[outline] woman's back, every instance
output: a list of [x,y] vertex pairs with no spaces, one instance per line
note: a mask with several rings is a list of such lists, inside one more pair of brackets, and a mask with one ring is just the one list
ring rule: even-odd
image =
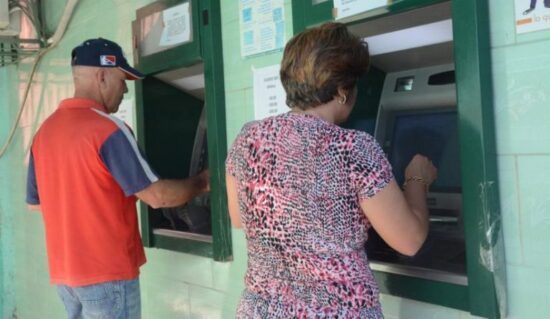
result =
[[241,302],[239,313],[245,317],[309,317],[334,314],[343,317],[380,317],[377,285],[368,266],[364,245],[367,238],[368,222],[359,205],[359,200],[373,196],[392,179],[391,169],[379,147],[368,134],[343,129],[312,115],[289,113],[248,124],[239,135],[230,152],[227,162],[227,171],[239,180],[238,193],[241,217],[248,243],[248,268],[245,281],[247,290]]

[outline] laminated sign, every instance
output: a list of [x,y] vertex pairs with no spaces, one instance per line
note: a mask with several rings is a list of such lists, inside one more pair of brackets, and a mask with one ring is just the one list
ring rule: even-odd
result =
[[393,1],[391,0],[334,0],[334,8],[333,15],[336,20],[341,19],[358,14],[364,12],[388,5]]
[[550,28],[550,0],[515,0],[516,33],[518,34],[548,29]]

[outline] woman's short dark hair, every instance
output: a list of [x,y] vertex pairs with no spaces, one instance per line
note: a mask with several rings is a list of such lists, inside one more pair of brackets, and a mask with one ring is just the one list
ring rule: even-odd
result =
[[293,37],[286,45],[281,65],[280,75],[283,86],[287,94],[287,105],[292,108],[296,107],[305,110],[331,101],[337,94],[339,89],[351,90],[356,84],[358,78],[367,72],[369,65],[369,56],[367,43],[361,39],[351,34],[342,23],[328,23],[305,31]]

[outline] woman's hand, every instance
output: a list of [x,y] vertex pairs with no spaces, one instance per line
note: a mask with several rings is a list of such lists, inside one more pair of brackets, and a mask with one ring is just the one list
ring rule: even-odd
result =
[[418,154],[416,154],[411,161],[407,166],[405,170],[405,180],[417,179],[420,178],[428,186],[432,184],[437,177],[437,169],[429,159],[425,156]]

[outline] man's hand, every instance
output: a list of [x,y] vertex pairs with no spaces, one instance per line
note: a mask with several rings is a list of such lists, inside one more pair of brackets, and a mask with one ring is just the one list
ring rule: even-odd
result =
[[150,185],[143,190],[135,194],[138,198],[154,208],[169,207],[177,207],[185,204],[197,196],[210,190],[209,175],[207,169],[195,176],[184,179],[171,180],[169,179],[162,179]]
[[210,186],[209,173],[207,169],[206,169],[194,177],[197,189],[202,193],[210,191]]

